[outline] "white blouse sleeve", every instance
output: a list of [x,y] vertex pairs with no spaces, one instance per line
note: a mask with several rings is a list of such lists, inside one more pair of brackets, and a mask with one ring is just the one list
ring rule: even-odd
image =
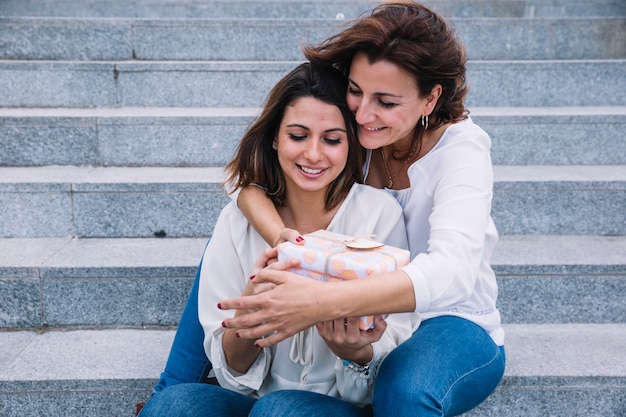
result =
[[234,218],[238,211],[231,202],[225,208],[220,215],[211,238],[205,250],[200,275],[198,307],[199,320],[205,332],[204,346],[207,356],[213,367],[217,379],[221,386],[247,395],[259,388],[268,373],[271,362],[271,348],[264,348],[253,364],[245,374],[241,374],[233,370],[227,365],[222,344],[222,338],[224,330],[221,324],[224,319],[232,317],[233,310],[221,310],[217,308],[218,302],[224,299],[235,297],[240,295],[246,283],[246,277],[242,263],[237,248],[240,236],[233,236],[233,229],[242,222],[240,218]]
[[427,252],[418,254],[403,270],[410,276],[414,286],[416,301],[416,311],[446,311],[452,306],[464,303],[474,292],[484,254],[486,233],[492,228],[490,217],[493,189],[493,174],[489,151],[478,137],[461,140],[457,145],[443,151],[437,157],[437,171],[424,169],[421,179],[431,185],[432,210],[428,219],[429,231]]

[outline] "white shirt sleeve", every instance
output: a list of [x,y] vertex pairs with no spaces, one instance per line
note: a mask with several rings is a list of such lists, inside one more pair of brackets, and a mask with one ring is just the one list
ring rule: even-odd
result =
[[[243,216],[232,202],[224,208],[217,221],[212,237],[205,250],[200,276],[198,307],[199,319],[205,333],[204,347],[208,358],[213,366],[216,377],[221,386],[248,395],[260,387],[268,372],[271,362],[271,348],[264,348],[246,374],[238,374],[227,365],[222,345],[222,338],[224,331],[221,325],[222,321],[234,314],[232,310],[221,310],[215,307],[219,301],[241,294],[246,284],[248,270],[254,260],[243,258],[240,254],[240,246],[249,243],[240,239],[242,233],[235,229],[244,227]],[[264,249],[259,247],[258,252],[249,247],[251,253],[260,253]]]

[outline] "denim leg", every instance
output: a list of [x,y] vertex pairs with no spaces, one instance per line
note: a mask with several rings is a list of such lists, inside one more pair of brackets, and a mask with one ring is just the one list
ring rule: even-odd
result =
[[371,416],[366,409],[363,409],[337,398],[326,395],[308,391],[290,390],[283,390],[270,393],[258,399],[252,408],[249,417],[310,417],[314,416],[327,417],[364,417]]
[[155,394],[140,412],[139,417],[211,417],[215,416],[226,417],[247,417],[256,400],[235,392],[214,385],[194,383],[184,383],[171,386]]
[[201,382],[211,369],[211,365],[204,350],[204,332],[198,317],[198,293],[200,274],[202,263],[201,261],[196,274],[195,280],[178,326],[165,368],[161,375],[158,384],[152,389],[155,394],[172,385],[183,383]]
[[470,410],[478,405],[490,395],[499,383],[503,375],[505,366],[504,347],[498,347],[482,328],[465,319],[452,316],[443,316],[424,321],[411,338],[393,350],[381,364],[374,389],[373,405],[375,416],[455,416]]

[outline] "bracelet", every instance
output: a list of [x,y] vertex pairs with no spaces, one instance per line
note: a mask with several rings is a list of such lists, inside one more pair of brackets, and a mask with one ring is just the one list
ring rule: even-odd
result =
[[348,360],[344,360],[343,365],[347,367],[349,369],[358,373],[362,373],[366,375],[370,375],[369,374],[370,365],[371,361],[364,365],[361,365],[352,361]]

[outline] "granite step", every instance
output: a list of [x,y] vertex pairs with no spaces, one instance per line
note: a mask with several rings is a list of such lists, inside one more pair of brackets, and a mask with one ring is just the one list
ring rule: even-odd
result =
[[[262,62],[240,61],[221,62],[217,61],[194,62],[170,61],[141,62],[135,61],[111,62],[49,61],[0,61],[0,90],[5,92],[0,98],[0,107],[22,108],[39,107],[248,107],[260,106],[273,85],[298,63],[292,61]],[[507,61],[469,61],[468,66],[468,81],[471,89],[467,101],[468,107],[499,107],[626,106],[626,95],[614,93],[626,90],[626,59],[611,60]]]
[[[61,416],[134,416],[135,402],[146,400],[164,365],[175,330],[131,329],[114,329],[94,330],[66,329],[55,331],[34,332],[30,331],[0,332],[0,410],[5,417],[32,415]],[[506,326],[507,368],[502,382],[490,398],[466,417],[542,417],[546,415],[576,417],[622,417],[626,408],[626,324],[511,324]]]
[[[97,166],[223,166],[230,160],[237,144],[249,124],[258,113],[259,108],[99,108],[95,109],[65,108],[0,108],[0,166],[90,165]],[[492,162],[498,165],[607,165],[626,164],[626,106],[599,107],[470,108],[472,119],[488,132],[492,139]]]
[[[304,1],[282,0],[146,0],[3,0],[0,4],[0,16],[47,16],[70,17],[203,17],[220,18],[243,17],[292,18],[331,18],[339,15],[351,18],[376,5],[379,1],[363,0],[326,0]],[[620,0],[465,0],[461,3],[457,0],[425,0],[424,3],[446,16],[477,17],[523,17],[602,16],[626,16],[626,5]]]
[[[188,237],[210,236],[219,211],[230,200],[221,184],[222,168],[178,167],[97,167],[47,166],[43,167],[0,167],[0,209],[9,221],[0,224],[0,237],[151,237],[155,236]],[[625,235],[626,229],[626,165],[612,165],[558,166],[546,165],[524,166],[494,166],[494,194],[492,215],[501,234],[570,234]]]
[[[240,19],[197,19],[48,18],[16,18],[0,18],[0,59],[17,60],[60,60],[115,61],[136,59],[144,61],[193,60],[209,61],[214,60],[273,61],[302,60],[299,44],[316,44],[340,30],[345,24],[345,20],[327,19]],[[626,17],[593,17],[571,18],[449,18],[450,23],[456,27],[466,46],[470,60],[626,59]]]
[[[177,324],[204,249],[207,238],[87,239],[65,238],[0,238],[0,328],[29,328],[75,326],[169,326]],[[498,303],[504,322],[514,324],[537,323],[626,323],[626,236],[536,235],[502,235],[492,261],[500,289]]]

